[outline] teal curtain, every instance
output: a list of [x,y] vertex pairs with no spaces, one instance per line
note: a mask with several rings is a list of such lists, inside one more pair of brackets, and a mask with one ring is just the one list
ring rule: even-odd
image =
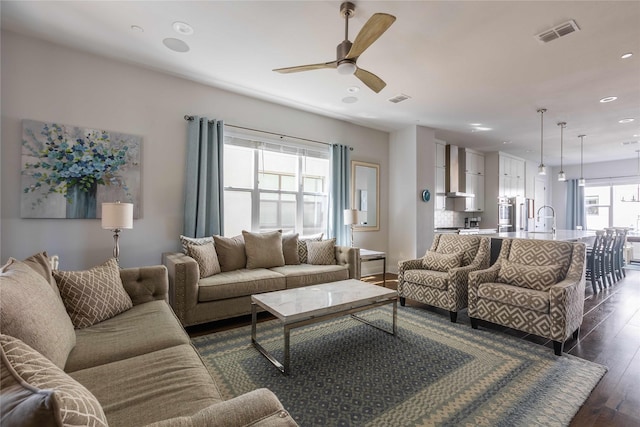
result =
[[334,144],[331,149],[331,189],[329,197],[329,208],[328,237],[336,237],[336,245],[350,245],[350,232],[344,222],[343,214],[345,209],[350,209],[350,153],[351,149],[348,145]]
[[565,225],[567,230],[575,230],[577,226],[581,226],[586,229],[585,201],[584,192],[584,187],[578,186],[578,179],[571,179],[566,182],[567,187],[566,208],[566,221]]
[[187,156],[186,165],[186,180],[183,235],[190,237],[202,237],[223,234],[223,215],[224,209],[223,198],[224,194],[223,189],[223,121],[217,120],[210,120],[205,117],[191,116],[188,122]]

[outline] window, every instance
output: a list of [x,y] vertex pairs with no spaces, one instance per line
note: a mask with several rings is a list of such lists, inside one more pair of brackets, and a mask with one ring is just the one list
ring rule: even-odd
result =
[[605,185],[599,185],[589,186],[585,188],[585,208],[587,229],[592,230],[598,230],[610,227],[628,227],[638,230],[640,225],[640,203],[637,202],[639,187],[635,184],[609,184]]
[[304,235],[313,234],[325,231],[327,223],[329,173],[329,148],[304,146],[284,145],[278,142],[263,140],[257,141],[251,137],[230,135],[225,137],[224,156],[224,234],[228,236],[240,234],[242,230],[267,231],[280,229],[284,232],[293,231]]

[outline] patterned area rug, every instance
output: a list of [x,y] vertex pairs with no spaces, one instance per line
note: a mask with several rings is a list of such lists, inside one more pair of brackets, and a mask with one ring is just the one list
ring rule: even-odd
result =
[[[467,325],[449,323],[448,317],[411,307],[398,307],[398,335],[394,337],[347,316],[291,331],[291,375],[285,376],[250,345],[250,326],[194,338],[193,342],[217,380],[223,395],[227,399],[261,387],[270,388],[301,426],[560,426],[568,424],[607,370],[603,366],[568,355],[556,357],[551,349],[487,330],[473,330]],[[275,320],[258,324],[258,341],[282,361],[283,334],[281,325]],[[390,328],[391,312],[389,306],[364,312],[359,315],[386,328]]]

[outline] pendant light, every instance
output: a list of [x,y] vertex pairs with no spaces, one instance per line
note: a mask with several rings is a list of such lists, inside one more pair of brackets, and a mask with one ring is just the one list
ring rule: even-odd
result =
[[578,185],[582,187],[584,187],[586,183],[586,181],[584,177],[583,176],[583,138],[587,135],[579,135],[578,137],[580,138],[581,142],[581,154],[580,173],[580,177],[578,181]]
[[541,175],[546,175],[546,168],[543,162],[543,115],[547,110],[544,108],[542,108],[537,110],[538,113],[540,113],[541,119],[541,148],[540,152],[541,154],[541,158],[540,163],[538,167],[538,174]]
[[566,126],[566,122],[560,122],[556,125],[560,126],[561,132],[561,154],[560,158],[561,162],[560,172],[558,174],[558,181],[562,182],[566,181],[566,175],[563,169],[563,130]]

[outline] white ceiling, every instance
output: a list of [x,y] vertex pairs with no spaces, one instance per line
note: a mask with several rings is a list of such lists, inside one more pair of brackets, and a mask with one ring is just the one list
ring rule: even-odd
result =
[[[79,1],[1,1],[2,28],[169,73],[211,85],[389,132],[415,123],[437,129],[436,136],[447,142],[484,151],[500,150],[533,160],[540,161],[540,107],[548,108],[544,118],[544,164],[560,164],[560,130],[556,123],[565,120],[565,164],[580,163],[580,144],[577,135],[585,133],[584,163],[635,157],[640,144],[621,144],[640,139],[640,1],[356,1],[356,14],[350,21],[349,40],[353,40],[371,14],[385,11],[398,19],[358,60],[358,66],[372,72],[388,83],[377,95],[352,76],[339,75],[335,70],[325,69],[293,74],[277,74],[271,69],[336,60],[336,47],[344,38],[344,22],[339,13],[340,1],[127,1],[123,2]],[[543,45],[534,35],[571,19],[575,20],[581,30]],[[191,47],[188,53],[177,53],[166,48],[161,41],[169,37],[181,39]],[[194,29],[194,35],[179,35],[171,28],[174,21],[188,22]],[[411,99],[395,105],[387,100],[399,94],[410,95]],[[480,123],[492,131],[473,131],[472,123]],[[604,104],[598,100],[606,96],[618,96],[616,101]],[[357,96],[358,102],[348,104],[341,101],[348,96]],[[355,85],[361,88],[356,95],[347,92],[347,88]],[[617,123],[622,118],[635,118],[630,124]],[[625,52],[634,52],[630,59],[620,59]],[[131,30],[132,24],[144,28],[143,32]]]

